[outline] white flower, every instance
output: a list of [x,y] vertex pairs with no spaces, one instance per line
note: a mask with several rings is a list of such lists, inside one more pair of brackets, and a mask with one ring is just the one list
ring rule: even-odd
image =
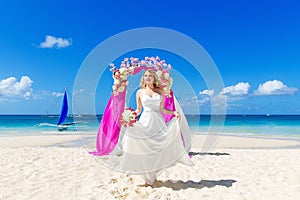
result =
[[169,73],[165,73],[164,76],[165,79],[169,79],[170,76]]
[[125,75],[121,74],[120,77],[120,79],[125,80],[127,80],[127,75]]
[[134,67],[132,66],[128,68],[128,71],[131,73],[135,72],[134,71]]
[[114,84],[116,85],[120,84],[120,81],[118,79],[114,79]]
[[160,77],[161,77],[162,73],[162,72],[163,71],[160,70],[156,71],[157,76]]
[[130,115],[131,113],[127,110],[122,113],[122,117],[124,121],[129,122],[130,120]]
[[136,121],[137,114],[136,113],[132,108],[126,108],[126,110],[124,110],[124,111],[121,115],[121,119],[120,119],[123,126],[127,127],[128,126],[133,126],[133,125]]
[[124,86],[121,86],[118,88],[118,92],[120,92],[124,91],[125,87],[124,89]]
[[120,68],[119,70],[121,74],[123,74],[127,73],[127,68]]

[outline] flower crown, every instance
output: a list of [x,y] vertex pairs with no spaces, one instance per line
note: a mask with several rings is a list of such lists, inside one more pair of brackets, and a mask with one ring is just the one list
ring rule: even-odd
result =
[[172,77],[170,75],[171,65],[166,63],[165,60],[161,60],[158,56],[155,57],[145,57],[145,59],[140,61],[139,60],[138,58],[129,58],[131,59],[126,58],[122,61],[119,69],[118,70],[112,62],[110,65],[111,69],[110,69],[113,73],[114,85],[112,86],[113,92],[113,93],[116,97],[119,93],[119,92],[123,92],[128,84],[128,75],[136,74],[138,73],[143,69],[147,70],[148,69],[155,71],[161,83],[161,86],[166,95],[169,97],[171,96],[170,94],[171,88],[173,81]]

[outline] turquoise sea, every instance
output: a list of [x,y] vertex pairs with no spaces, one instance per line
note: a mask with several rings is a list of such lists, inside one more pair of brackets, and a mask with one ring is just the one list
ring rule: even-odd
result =
[[[222,131],[223,134],[259,135],[293,136],[294,135],[300,136],[300,115],[228,115],[224,116],[196,115],[186,115],[191,130],[206,134],[205,133],[209,130],[213,130],[215,128]],[[57,134],[62,133],[57,130],[56,124],[58,119],[57,115],[46,116],[44,115],[0,115],[0,136],[15,135],[34,135]],[[102,115],[94,116],[82,115],[84,116],[68,116],[66,122],[78,122],[78,124],[69,126],[69,127],[65,133],[74,133],[78,131],[82,132],[86,131],[90,133],[94,131],[96,135]]]

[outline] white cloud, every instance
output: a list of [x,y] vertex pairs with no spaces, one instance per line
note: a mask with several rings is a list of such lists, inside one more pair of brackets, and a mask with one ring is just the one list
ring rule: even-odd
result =
[[[53,92],[45,90],[40,91],[36,92],[35,96],[40,99],[46,97],[50,96],[59,97],[64,96],[64,92]],[[80,89],[78,90],[73,92],[73,95],[76,95],[85,91],[85,89]]]
[[210,103],[211,98],[214,94],[214,90],[206,90],[208,89],[204,90],[199,92],[199,96],[194,96],[187,101],[188,103],[186,104],[195,105],[202,106],[208,103],[209,101]]
[[202,90],[204,91],[200,91],[199,94],[202,95],[213,96],[214,94],[214,90]]
[[250,85],[248,82],[240,82],[235,85],[231,86],[230,86],[223,88],[221,92],[219,93],[222,95],[224,95],[228,97],[237,96],[244,96],[248,94],[249,93]]
[[86,90],[84,89],[80,89],[78,90],[73,92],[73,95],[77,95],[84,92]]
[[22,76],[19,82],[18,81],[15,77],[10,77],[6,79],[1,80],[0,85],[0,98],[4,99],[12,97],[22,97],[26,99],[28,99],[32,94],[33,90],[31,87],[31,86],[33,82],[28,76]]
[[64,93],[58,92],[53,92],[46,90],[39,90],[35,91],[32,95],[32,98],[35,99],[43,99],[51,97],[60,97],[64,95]]
[[210,98],[206,97],[204,98],[198,99],[197,101],[200,106],[205,104],[209,102],[210,100]]
[[40,48],[55,48],[53,47],[60,48],[64,48],[70,46],[72,44],[72,40],[71,38],[67,39],[56,37],[48,35],[47,35],[44,42],[40,43]]
[[202,106],[211,100],[210,99],[208,96],[204,96],[204,95],[199,97],[197,96],[193,96],[187,95],[179,99],[180,104],[186,106]]
[[65,93],[56,92],[52,92],[51,95],[57,97],[63,96],[64,94]]
[[298,89],[296,88],[291,88],[287,86],[282,82],[277,80],[273,80],[271,81],[267,81],[264,83],[259,85],[258,89],[254,91],[254,95],[291,95],[298,91]]
[[189,103],[192,105],[196,105],[201,106],[209,102],[210,100],[210,98],[206,96],[204,97],[200,97],[194,96]]

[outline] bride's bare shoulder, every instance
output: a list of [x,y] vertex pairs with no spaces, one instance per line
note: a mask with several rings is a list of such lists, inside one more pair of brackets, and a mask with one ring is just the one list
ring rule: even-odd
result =
[[143,89],[138,89],[136,93],[137,96],[140,96],[143,91]]

